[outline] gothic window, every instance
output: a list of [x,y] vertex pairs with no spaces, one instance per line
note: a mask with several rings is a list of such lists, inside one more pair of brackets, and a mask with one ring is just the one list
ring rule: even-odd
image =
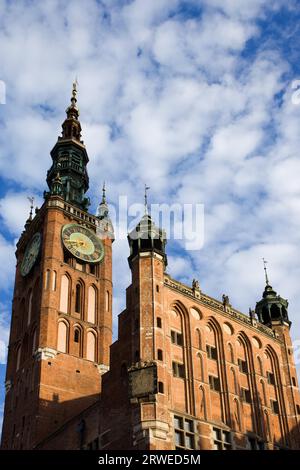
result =
[[89,286],[88,293],[88,304],[87,321],[91,323],[95,323],[96,321],[95,315],[96,313],[96,288],[93,286]]
[[75,327],[74,330],[74,352],[77,356],[81,356],[82,346],[82,333],[80,328],[79,327]]
[[49,289],[50,283],[50,279],[51,271],[48,269],[47,268],[45,275],[45,288],[46,290]]
[[204,375],[203,368],[203,359],[201,354],[199,352],[197,355],[199,363],[199,380],[203,381],[204,379],[203,380]]
[[266,392],[265,385],[262,379],[260,382],[261,384],[263,396],[264,403],[265,407],[267,405],[267,401]]
[[233,380],[234,392],[237,396],[238,394],[238,386],[235,372],[233,368],[231,368],[232,378]]
[[53,271],[52,284],[52,291],[56,291],[57,274],[57,272],[55,271]]
[[202,349],[202,345],[201,334],[200,330],[197,327],[196,332],[196,339],[197,343],[196,347],[201,350]]
[[58,324],[58,332],[57,347],[58,351],[65,353],[67,352],[67,344],[68,332],[68,328],[65,322],[61,321]]
[[67,275],[63,275],[61,279],[61,283],[60,302],[60,311],[64,313],[68,313],[69,311],[69,298],[70,282],[69,278]]
[[91,361],[95,361],[96,359],[96,338],[94,333],[90,331],[88,331],[87,334],[87,359]]
[[75,304],[75,312],[80,313],[81,313],[82,295],[82,286],[78,283],[76,286]]
[[228,343],[228,348],[229,352],[230,362],[234,364],[234,356],[233,347],[231,343]]
[[157,326],[158,328],[162,328],[162,319],[159,317],[157,317]]
[[257,359],[258,360],[259,372],[260,375],[263,376],[263,367],[261,358],[258,356]]

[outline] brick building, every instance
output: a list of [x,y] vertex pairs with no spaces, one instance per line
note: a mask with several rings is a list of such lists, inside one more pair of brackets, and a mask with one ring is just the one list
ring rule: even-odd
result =
[[274,291],[267,278],[262,298],[248,316],[234,309],[226,295],[220,302],[202,292],[196,279],[190,287],[172,279],[167,273],[166,234],[155,225],[147,211],[136,228],[128,237],[130,252],[128,259],[133,281],[126,291],[126,308],[118,317],[118,338],[112,345],[112,255],[113,229],[104,192],[96,216],[88,212],[88,199],[85,195],[89,185],[87,171],[88,156],[82,140],[75,85],[62,133],[51,153],[53,163],[47,175],[48,191],[43,205],[33,216],[32,211],[17,245],[17,262],[6,380],[6,395],[2,439],[3,449],[266,449],[300,449],[300,397],[291,341],[287,302]]

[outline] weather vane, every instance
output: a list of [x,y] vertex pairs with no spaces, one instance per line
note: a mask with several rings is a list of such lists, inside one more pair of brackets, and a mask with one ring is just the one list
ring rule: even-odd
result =
[[145,203],[144,201],[145,209],[145,214],[148,214],[148,206],[147,191],[151,188],[145,184],[145,192],[144,197]]
[[266,266],[268,262],[263,258],[262,257],[263,261],[265,274],[266,284],[269,285],[268,275],[267,272],[267,268]]

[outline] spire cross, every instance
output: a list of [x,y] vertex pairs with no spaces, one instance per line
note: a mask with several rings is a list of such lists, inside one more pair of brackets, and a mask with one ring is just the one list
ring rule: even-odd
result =
[[263,257],[262,260],[263,258],[264,269],[265,273],[266,285],[269,285],[269,281],[267,272],[267,268],[266,266],[267,262]]
[[33,197],[27,197],[28,201],[29,199],[30,205],[30,212],[29,219],[32,220],[33,210],[34,199],[36,198]]
[[148,200],[147,191],[151,188],[149,187],[145,184],[145,188],[144,201],[145,210],[145,214],[148,214]]

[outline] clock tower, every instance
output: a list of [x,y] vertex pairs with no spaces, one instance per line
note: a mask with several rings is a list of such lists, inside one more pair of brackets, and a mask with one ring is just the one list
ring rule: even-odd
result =
[[[112,339],[112,253],[113,231],[104,194],[96,216],[88,212],[89,200],[86,196],[89,182],[87,171],[88,156],[82,140],[76,94],[76,85],[74,83],[70,106],[66,109],[67,117],[62,126],[62,134],[51,152],[52,165],[47,175],[49,191],[44,193],[45,203],[32,216],[32,210],[17,245],[16,256],[16,272],[6,378],[6,393],[2,439],[2,449],[32,449],[48,435],[63,427],[70,419],[97,402],[101,388],[101,375],[109,369],[109,349]],[[83,431],[78,429],[78,439]]]

